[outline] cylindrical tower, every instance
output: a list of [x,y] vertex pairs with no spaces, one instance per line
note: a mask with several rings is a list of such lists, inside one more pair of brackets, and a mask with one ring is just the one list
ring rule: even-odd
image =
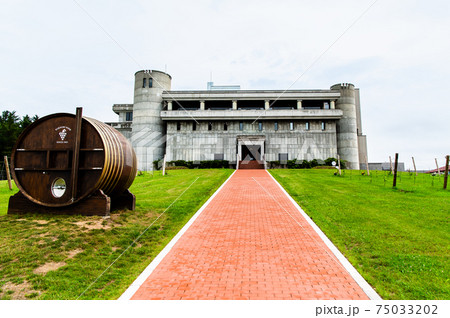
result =
[[359,160],[357,129],[357,119],[354,84],[346,83],[344,84],[337,84],[332,86],[331,90],[340,90],[340,97],[336,103],[336,108],[343,110],[343,116],[337,123],[337,151],[341,158],[342,159],[347,161],[346,165],[348,169],[360,169]]
[[138,169],[146,171],[152,170],[153,165],[153,161],[163,158],[165,151],[165,139],[166,133],[164,124],[160,117],[160,113],[163,107],[162,93],[171,89],[171,76],[161,71],[149,70],[143,70],[135,73],[134,103],[133,110],[133,119],[131,140],[137,156],[138,162]]

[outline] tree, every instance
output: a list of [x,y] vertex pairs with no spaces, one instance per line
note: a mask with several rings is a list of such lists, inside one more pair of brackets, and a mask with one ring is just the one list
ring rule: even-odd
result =
[[15,111],[10,112],[6,110],[2,112],[0,119],[0,151],[1,157],[5,156],[10,156],[13,147],[17,139],[24,129],[39,118],[37,115],[30,118],[28,115],[23,116],[21,120],[19,116],[17,116]]

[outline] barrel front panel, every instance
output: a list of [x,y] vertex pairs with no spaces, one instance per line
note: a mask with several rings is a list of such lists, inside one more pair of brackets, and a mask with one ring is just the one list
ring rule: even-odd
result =
[[84,121],[82,127],[82,135],[87,137],[81,140],[79,174],[77,192],[73,201],[72,180],[73,175],[72,164],[76,125],[75,118],[72,114],[55,114],[41,119],[27,129],[19,138],[13,151],[13,174],[17,184],[22,193],[34,202],[47,206],[63,206],[68,205],[90,194],[94,188],[100,176],[104,161],[103,147],[101,139],[96,131],[89,123]]

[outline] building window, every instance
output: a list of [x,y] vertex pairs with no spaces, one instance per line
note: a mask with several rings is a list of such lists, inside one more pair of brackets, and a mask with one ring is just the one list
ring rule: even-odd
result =
[[126,121],[132,121],[133,117],[133,112],[126,112]]
[[289,122],[289,128],[292,132],[294,129],[294,122]]
[[212,129],[212,122],[209,122],[208,125],[208,130],[211,131]]
[[321,128],[322,130],[326,130],[326,124],[323,120],[321,123]]
[[225,121],[224,126],[224,131],[227,131],[228,129],[228,125]]
[[258,122],[258,130],[261,131],[262,131],[263,127],[263,126],[262,122]]
[[143,84],[142,88],[145,88],[146,86],[146,80],[148,79],[144,78],[143,79]]
[[178,132],[181,128],[181,123],[179,122],[177,122],[177,130]]
[[278,122],[275,122],[274,125],[274,130],[277,131],[278,131]]
[[194,120],[193,124],[193,128],[192,128],[194,132],[197,128],[197,124]]
[[151,88],[153,83],[153,79],[151,78],[149,78],[149,88]]
[[288,160],[288,153],[279,153],[279,162],[282,164],[286,164]]
[[330,109],[330,105],[329,102],[324,102],[323,106],[324,104],[324,109]]
[[307,122],[305,124],[305,130],[308,130],[306,131],[310,130],[310,124],[311,123]]
[[242,131],[243,129],[243,122],[239,122],[239,130]]

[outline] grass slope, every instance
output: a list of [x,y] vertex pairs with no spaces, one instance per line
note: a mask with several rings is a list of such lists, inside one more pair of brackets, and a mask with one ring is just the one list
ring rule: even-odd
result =
[[450,192],[442,190],[443,177],[439,178],[423,174],[416,177],[410,173],[402,173],[399,178],[396,189],[392,189],[392,176],[380,171],[373,171],[370,176],[364,176],[357,171],[346,171],[344,176],[334,176],[334,170],[270,170],[271,174],[275,177],[322,230],[384,299],[450,299],[449,260],[450,229],[449,224]]
[[[191,217],[226,179],[234,171],[228,169],[196,170],[171,170],[165,178],[158,172],[137,177],[130,190],[136,195],[136,211],[121,211],[113,213],[110,218],[74,216],[52,216],[29,214],[20,216],[6,215],[8,199],[15,191],[9,191],[6,182],[0,182],[0,299],[75,299],[81,294],[86,291],[80,299],[117,299]],[[87,290],[100,274],[192,183],[192,185],[140,239]]]

